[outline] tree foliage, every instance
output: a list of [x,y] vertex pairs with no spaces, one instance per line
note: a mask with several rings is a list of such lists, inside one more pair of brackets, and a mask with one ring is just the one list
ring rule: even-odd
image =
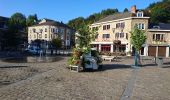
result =
[[17,31],[25,29],[26,25],[26,19],[25,15],[22,14],[17,12],[18,13],[14,13],[10,18],[9,21],[8,26],[10,30]]
[[135,26],[133,31],[131,31],[131,42],[134,47],[137,51],[141,51],[140,50],[142,46],[145,42],[146,41],[146,37],[145,32],[137,28],[137,26]]
[[91,24],[107,16],[118,12],[118,9],[107,9],[105,10],[100,11],[102,12],[96,13],[95,13],[87,17],[88,18],[79,17],[69,21],[68,24],[69,26],[76,30],[77,30],[82,27],[79,26],[82,26],[85,22],[88,26],[88,24]]
[[93,40],[94,41],[96,34],[96,30],[91,30],[89,26],[84,23],[79,27],[82,27],[78,29],[77,32],[76,36],[77,38],[76,42],[77,42],[79,48],[90,48],[90,44]]
[[128,12],[129,11],[126,7],[123,12]]
[[61,48],[62,46],[62,40],[60,38],[56,38],[52,40],[52,46],[57,49]]
[[35,25],[37,23],[38,19],[36,14],[32,15],[29,15],[26,21],[26,25],[29,26]]
[[166,23],[170,23],[170,0],[164,0],[162,1],[150,4],[148,8],[145,10],[148,10],[149,14],[148,14],[151,18],[151,22],[154,23],[161,23],[159,22]]

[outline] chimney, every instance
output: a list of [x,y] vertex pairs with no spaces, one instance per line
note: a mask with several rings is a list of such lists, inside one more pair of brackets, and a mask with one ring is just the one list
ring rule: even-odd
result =
[[136,5],[135,5],[131,7],[131,13],[136,13]]

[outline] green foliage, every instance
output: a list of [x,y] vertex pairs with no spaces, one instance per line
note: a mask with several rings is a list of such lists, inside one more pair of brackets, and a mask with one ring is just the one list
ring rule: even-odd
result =
[[126,8],[125,7],[124,12],[128,12],[128,9]]
[[82,48],[84,50],[88,50],[90,48],[90,44],[93,40],[94,41],[96,34],[96,30],[90,30],[89,26],[84,23],[83,24],[79,26],[82,27],[77,30],[78,34],[76,34],[76,39],[77,37],[76,41],[78,45],[78,48]]
[[26,18],[23,14],[19,13],[14,13],[16,14],[13,14],[9,20],[8,26],[11,31],[12,29],[13,33],[14,31],[17,32],[20,30],[21,30],[25,29],[26,25]]
[[72,50],[72,54],[70,58],[68,59],[67,63],[70,65],[76,65],[80,64],[80,60],[81,62],[80,57],[81,55],[82,57],[82,51],[81,50],[77,48],[73,48]]
[[35,25],[37,23],[38,19],[36,14],[32,15],[29,15],[26,21],[26,25],[29,26]]
[[146,37],[145,32],[137,28],[137,26],[135,26],[133,31],[131,33],[131,42],[134,47],[137,51],[139,51],[144,43],[145,43],[146,39]]
[[81,24],[84,23],[85,19],[83,17],[79,17],[74,19],[73,19],[68,22],[68,26],[69,26],[76,30],[80,28]]
[[55,38],[57,39],[53,39],[52,42],[52,46],[57,49],[57,48],[61,48],[62,46],[62,40],[59,38]]
[[74,19],[69,21],[68,24],[68,26],[72,27],[73,29],[77,30],[82,27],[79,26],[82,26],[85,22],[88,26],[88,24],[91,24],[107,16],[118,12],[118,9],[107,9],[105,10],[100,11],[102,12],[96,13],[95,13],[86,18],[80,17]]
[[149,14],[148,14],[151,18],[151,22],[154,23],[161,23],[159,22],[166,23],[170,23],[170,0],[163,0],[163,1],[155,3],[150,4],[148,8],[146,9],[149,10]]

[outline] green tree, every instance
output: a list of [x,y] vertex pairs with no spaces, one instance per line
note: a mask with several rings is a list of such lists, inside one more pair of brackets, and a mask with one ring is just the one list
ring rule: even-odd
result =
[[56,51],[62,47],[62,40],[60,38],[56,38],[52,40],[52,45],[56,50]]
[[135,26],[133,30],[134,31],[129,32],[131,33],[131,37],[129,38],[131,38],[131,42],[133,46],[135,49],[135,66],[138,66],[139,61],[140,63],[140,58],[139,53],[142,46],[145,42],[146,41],[146,37],[145,32],[137,28],[137,26]]
[[128,12],[129,11],[126,7],[124,10],[124,12]]
[[71,19],[68,23],[68,27],[69,26],[76,30],[79,29],[81,24],[84,23],[85,19],[83,17],[79,17],[77,18],[76,18],[72,20]]
[[20,30],[24,30],[26,27],[26,18],[23,14],[16,12],[18,13],[14,13],[10,18],[9,21],[8,26],[10,30],[18,32]]
[[91,24],[109,15],[111,15],[118,12],[118,9],[107,9],[105,10],[100,11],[102,12],[92,14],[86,18],[80,17],[74,19],[69,21],[68,24],[69,26],[76,30],[78,30],[78,29],[82,27],[80,27],[84,22],[88,25],[89,24]]
[[161,23],[159,22],[166,23],[170,23],[170,0],[163,0],[163,1],[155,3],[150,4],[148,8],[146,9],[149,10],[150,13],[148,14],[151,18],[151,22],[154,23]]
[[4,35],[5,43],[7,43],[7,44],[6,46],[11,48],[11,47],[16,49],[19,45],[20,43],[21,45],[24,39],[23,36],[24,34],[26,37],[26,33],[24,33],[26,26],[26,18],[23,14],[19,13],[14,13],[16,14],[13,14],[10,18],[8,22],[8,26],[9,30],[8,30],[7,34]]
[[98,29],[95,29],[91,30],[89,26],[90,25],[87,25],[84,23],[80,26],[81,28],[77,30],[77,34],[76,35],[77,39],[76,42],[78,43],[78,47],[81,48],[90,48],[90,43],[95,40],[96,34],[97,33],[96,30]]
[[36,14],[32,15],[29,15],[26,21],[26,25],[29,26],[35,25],[37,23],[38,19]]

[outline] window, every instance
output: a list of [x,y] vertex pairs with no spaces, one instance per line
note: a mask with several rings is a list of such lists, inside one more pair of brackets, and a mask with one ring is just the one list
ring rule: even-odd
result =
[[110,29],[110,25],[103,25],[103,30],[109,30]]
[[103,34],[103,38],[110,38],[110,34]]
[[54,33],[55,31],[55,29],[53,28],[51,28],[51,32]]
[[153,41],[164,41],[164,34],[153,34]]
[[58,29],[56,29],[56,33],[58,33]]
[[139,23],[137,24],[136,24],[138,28],[139,29],[143,30],[145,25],[143,23]]
[[128,33],[126,33],[126,39],[128,39]]
[[107,25],[107,30],[111,29],[110,28],[110,25]]
[[33,29],[34,34],[36,31],[36,29]]
[[120,33],[120,38],[124,38],[124,33]]
[[45,32],[47,32],[47,28],[45,28]]
[[106,25],[104,25],[103,28],[103,30],[106,30]]
[[42,34],[39,34],[39,38],[41,39],[42,38]]
[[34,33],[34,38],[36,38],[36,35]]
[[137,17],[143,17],[143,12],[137,12]]
[[47,34],[45,34],[45,38],[47,38]]
[[115,36],[115,38],[119,38],[119,33],[116,33]]
[[125,26],[125,22],[120,22],[122,23],[117,23],[116,26],[116,28],[124,28]]
[[124,38],[124,33],[116,33],[115,36],[115,38]]

